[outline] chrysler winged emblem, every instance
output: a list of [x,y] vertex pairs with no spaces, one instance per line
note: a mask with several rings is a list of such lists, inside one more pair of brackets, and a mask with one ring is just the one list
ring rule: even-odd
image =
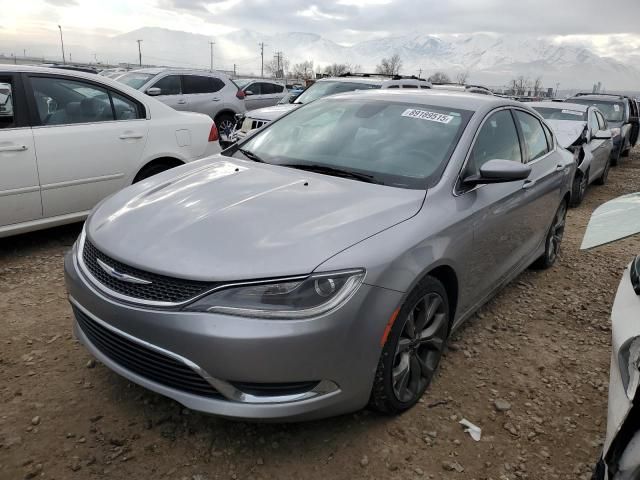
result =
[[145,285],[153,283],[147,280],[141,279],[121,272],[97,258],[96,260],[98,264],[106,273],[112,277],[124,282],[136,284],[141,284]]

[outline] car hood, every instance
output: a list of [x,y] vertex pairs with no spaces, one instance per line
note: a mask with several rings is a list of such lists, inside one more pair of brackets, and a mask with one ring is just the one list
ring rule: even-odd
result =
[[276,119],[293,110],[299,107],[301,105],[287,104],[280,105],[276,105],[259,109],[249,111],[244,115],[247,117],[258,120],[267,120],[271,121]]
[[559,144],[564,148],[569,148],[575,141],[579,139],[586,125],[586,121],[560,120],[546,120],[546,123],[553,129]]
[[218,155],[159,175],[114,194],[96,208],[86,223],[87,236],[96,247],[114,259],[141,269],[175,277],[212,281],[253,279],[309,273],[330,257],[354,244],[415,215],[424,201],[425,191],[389,187],[282,167],[251,162]]

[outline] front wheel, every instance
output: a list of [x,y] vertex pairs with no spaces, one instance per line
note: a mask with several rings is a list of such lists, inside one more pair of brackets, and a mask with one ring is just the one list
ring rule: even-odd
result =
[[589,171],[583,173],[578,170],[575,175],[572,187],[570,206],[574,208],[579,206],[582,202],[584,198],[589,181]]
[[405,301],[397,316],[382,352],[377,369],[369,405],[382,413],[395,414],[406,411],[418,401],[432,381],[440,361],[449,330],[449,306],[446,291],[441,282],[430,276],[422,280]]
[[533,268],[538,269],[548,269],[554,264],[560,251],[560,248],[564,233],[566,223],[567,205],[566,201],[563,200],[554,217],[553,222],[548,232],[545,242],[545,251],[542,256],[537,259],[532,265]]

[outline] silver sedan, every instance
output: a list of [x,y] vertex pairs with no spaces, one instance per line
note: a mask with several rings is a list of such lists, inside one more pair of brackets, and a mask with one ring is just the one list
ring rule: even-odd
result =
[[447,337],[501,288],[531,264],[547,269],[557,260],[575,166],[572,155],[560,146],[540,115],[519,103],[495,97],[459,93],[390,91],[352,92],[317,100],[286,115],[222,154],[148,179],[110,197],[95,209],[65,262],[67,288],[74,312],[76,336],[97,359],[126,378],[197,410],[235,418],[301,420],[335,415],[370,406],[387,413],[404,412],[418,401],[434,377]]

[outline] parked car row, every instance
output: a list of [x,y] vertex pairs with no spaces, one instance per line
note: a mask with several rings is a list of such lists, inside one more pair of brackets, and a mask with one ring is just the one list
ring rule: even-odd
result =
[[[549,125],[533,110],[520,103],[493,96],[448,91],[431,94],[428,89],[380,89],[378,79],[320,80],[302,94],[291,110],[215,156],[146,179],[109,197],[92,211],[76,244],[65,258],[66,283],[75,318],[75,335],[98,360],[128,379],[197,410],[234,418],[304,420],[354,411],[368,405],[382,412],[400,413],[414,406],[432,381],[448,337],[485,302],[527,267],[550,268],[559,256],[576,167],[574,155],[563,147]],[[354,83],[366,89],[323,97],[323,92],[345,89]]]
[[0,208],[0,237],[82,220],[99,201],[126,186],[173,167],[219,152],[218,131],[210,118],[196,113],[178,112],[144,94],[102,76],[67,70],[11,65],[0,67]]

